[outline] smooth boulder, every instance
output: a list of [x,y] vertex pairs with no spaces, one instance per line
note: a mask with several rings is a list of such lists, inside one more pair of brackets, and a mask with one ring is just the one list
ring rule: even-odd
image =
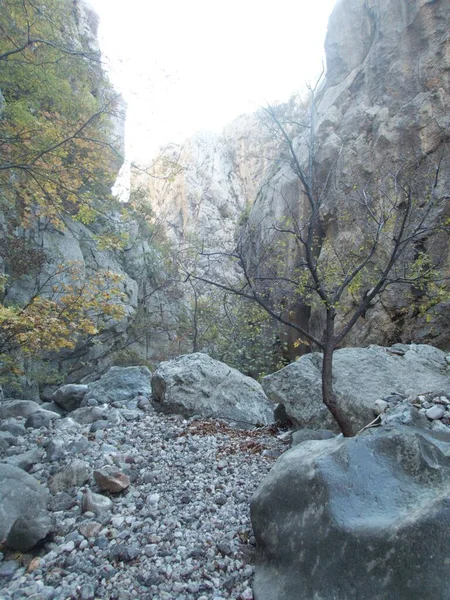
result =
[[48,493],[42,485],[33,477],[15,466],[0,464],[0,541],[6,541],[7,546],[20,552],[26,552],[34,546],[50,532],[52,527],[50,517],[47,509]]
[[52,397],[53,401],[63,409],[69,412],[79,408],[84,397],[87,393],[89,389],[87,385],[68,384],[59,388],[54,392]]
[[450,554],[450,432],[432,432],[425,421],[424,428],[400,425],[397,417],[389,425],[369,430],[357,437],[304,442],[282,455],[258,489],[251,501],[251,516],[259,554],[254,585],[255,600],[384,600],[391,597],[400,600],[450,599],[450,580],[448,576],[448,558]]
[[264,425],[273,421],[273,407],[267,398],[260,384],[249,377],[245,376],[237,370],[202,353],[196,353],[181,356],[173,360],[161,363],[155,372],[152,379],[153,398],[163,412],[194,416],[220,418],[235,422],[239,426],[246,427],[260,424]]
[[[444,352],[433,347],[425,345],[407,345],[397,344],[389,348],[371,345],[367,348],[346,348],[335,351],[333,359],[333,376],[334,390],[338,397],[340,403],[352,421],[354,434],[375,419],[375,404],[378,399],[397,393],[404,395],[415,395],[434,390],[450,393],[450,369]],[[328,429],[339,432],[339,428],[328,410],[322,402],[321,379],[322,357],[321,353],[313,353],[304,356],[277,372],[262,379],[262,386],[271,402],[283,404],[288,418],[299,428]]]
[[107,404],[124,405],[133,400],[137,401],[143,397],[149,397],[151,394],[151,372],[146,366],[134,366],[132,367],[112,367],[98,380],[88,384],[89,390],[82,400],[81,406],[95,406],[101,404]]
[[41,409],[40,405],[36,402],[32,400],[18,400],[10,399],[6,400],[0,404],[0,419],[7,419],[11,418],[20,417],[28,418],[32,414],[37,411]]

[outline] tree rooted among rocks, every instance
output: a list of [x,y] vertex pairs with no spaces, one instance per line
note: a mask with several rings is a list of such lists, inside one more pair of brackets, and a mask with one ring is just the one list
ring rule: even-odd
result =
[[[307,123],[299,139],[291,135],[291,123],[275,108],[268,106],[266,112],[274,132],[285,145],[285,157],[298,182],[298,191],[284,198],[284,215],[278,219],[262,217],[258,223],[247,223],[242,229],[234,249],[224,252],[202,253],[211,260],[237,263],[242,276],[237,284],[225,278],[193,276],[224,290],[253,301],[279,322],[297,332],[296,344],[319,349],[322,353],[322,399],[346,437],[356,433],[333,388],[333,352],[340,347],[351,330],[392,287],[397,286],[410,301],[419,298],[424,307],[448,297],[448,243],[450,228],[448,213],[448,176],[449,150],[446,132],[442,132],[439,150],[432,158],[425,156],[406,156],[395,165],[384,165],[383,169],[367,177],[363,186],[354,186],[345,200],[346,209],[338,214],[331,213],[326,200],[336,176],[332,163],[324,176],[316,158],[315,115],[315,90],[311,89],[311,104]],[[315,314],[322,326],[316,331],[297,317],[300,311]],[[352,237],[339,234],[340,229],[347,230],[350,222],[353,226]],[[328,234],[331,229],[336,230],[332,240]]]

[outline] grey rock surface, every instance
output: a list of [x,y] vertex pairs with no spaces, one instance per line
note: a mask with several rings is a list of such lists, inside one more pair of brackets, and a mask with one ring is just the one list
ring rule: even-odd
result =
[[38,429],[42,427],[49,427],[55,421],[61,418],[59,414],[53,411],[42,410],[39,406],[39,410],[34,412],[29,416],[25,422],[25,427]]
[[292,432],[291,447],[296,446],[304,442],[314,440],[322,440],[331,439],[335,437],[335,433],[327,430],[319,430],[303,429]]
[[251,500],[251,514],[259,555],[254,585],[255,599],[260,600],[310,600],[315,597],[324,600],[380,600],[391,598],[402,600],[444,599],[450,596],[450,584],[444,559],[450,551],[450,431],[435,433],[428,430],[394,424],[366,432],[359,437],[306,442],[283,454]]
[[105,419],[107,416],[107,411],[105,408],[97,406],[87,406],[74,410],[70,415],[70,419],[75,422],[81,424],[91,424],[99,420]]
[[257,424],[267,424],[273,421],[273,407],[267,398],[260,384],[225,364],[215,360],[203,353],[193,353],[160,364],[152,377],[152,386],[155,405],[165,412],[193,416],[222,418],[236,422],[239,426],[246,427]]
[[28,550],[47,535],[51,529],[51,524],[47,509],[48,492],[39,483],[35,478],[15,466],[0,464],[0,540],[5,540],[10,548],[23,552]]
[[110,404],[113,402],[120,405],[125,405],[128,401],[137,400],[141,397],[149,397],[151,394],[151,372],[146,366],[133,366],[131,367],[112,367],[98,380],[89,384],[89,390],[81,403],[85,406],[92,403],[103,404]]
[[0,419],[7,419],[13,417],[23,417],[27,418],[33,413],[40,409],[40,405],[36,402],[31,400],[16,400],[8,399],[0,404]]
[[56,404],[66,411],[70,412],[80,407],[81,406],[81,402],[88,391],[88,385],[67,384],[57,389],[53,394],[52,398]]
[[90,471],[87,462],[80,460],[76,460],[63,468],[57,473],[54,476],[49,483],[49,489],[53,494],[80,487],[87,481],[90,475]]
[[[355,433],[374,419],[374,407],[376,400],[395,392],[402,394],[413,391],[418,394],[441,388],[450,394],[450,372],[445,360],[445,353],[438,349],[424,345],[399,345],[388,348],[373,346],[366,348],[346,348],[338,350],[334,353],[333,366],[333,375],[334,389],[341,404],[353,421]],[[313,353],[303,357],[279,371],[264,378],[262,385],[268,397],[275,403],[282,403],[285,407],[287,414],[297,426],[315,429],[325,428],[339,431],[331,415],[322,402],[321,385],[321,354]]]
[[34,465],[39,463],[42,457],[42,453],[39,449],[35,448],[26,452],[8,457],[1,461],[5,463],[23,470],[27,472],[31,470]]

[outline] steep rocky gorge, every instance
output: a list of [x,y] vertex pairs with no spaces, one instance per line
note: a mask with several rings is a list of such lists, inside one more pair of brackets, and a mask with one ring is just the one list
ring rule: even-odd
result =
[[[119,274],[124,314],[120,320],[108,319],[98,335],[81,340],[76,349],[60,353],[55,367],[75,382],[99,373],[131,348],[134,355],[153,363],[192,349],[192,340],[186,335],[192,302],[189,286],[170,274],[170,264],[153,240],[157,228],[176,250],[190,243],[220,250],[232,248],[246,227],[258,229],[259,237],[251,250],[255,264],[263,258],[273,226],[294,210],[298,216],[307,215],[306,200],[297,176],[293,173],[282,144],[261,112],[243,116],[225,128],[222,134],[200,133],[179,146],[169,145],[151,168],[140,169],[133,177],[133,190],[154,213],[151,230],[133,217],[121,220],[121,207],[115,204],[96,222],[75,221],[69,211],[64,216],[65,228],[58,227],[46,218],[36,218],[30,229],[13,228],[12,235],[19,252],[39,250],[49,259],[39,270],[17,271],[10,264],[15,255],[3,248],[1,258],[4,271],[9,277],[4,303],[26,303],[57,263],[75,262],[90,278],[105,270]],[[383,179],[387,170],[400,170],[412,156],[432,169],[438,164],[448,138],[450,52],[448,36],[449,16],[445,1],[339,0],[331,16],[326,43],[327,71],[316,93],[313,136],[315,141],[314,163],[317,181],[328,181],[321,208],[326,240],[345,249],[356,237],[354,223],[349,219],[356,190],[363,190],[368,180]],[[398,342],[430,342],[443,348],[448,348],[448,301],[444,296],[425,310],[419,294],[414,298],[406,287],[389,290],[367,311],[344,342],[348,345],[387,344]],[[306,102],[292,102],[277,108],[291,119],[289,132],[301,162],[309,162],[308,137],[302,124],[311,116]],[[74,37],[86,38],[91,51],[97,49],[95,15],[81,3],[74,3]],[[315,333],[323,329],[322,311],[299,304],[295,308],[295,319]],[[127,242],[120,247],[102,248],[97,239],[111,229],[127,234]],[[443,275],[448,276],[448,241],[444,236],[431,244],[426,238],[422,243],[445,256]],[[111,143],[123,144],[123,120],[116,119]],[[438,193],[444,197],[448,188],[448,168],[441,169]],[[284,268],[289,268],[297,254],[291,247],[285,253]],[[295,336],[288,337],[291,358],[303,350],[295,346]],[[9,231],[7,214],[1,215],[4,235]],[[120,165],[119,159],[113,169],[115,175]],[[449,210],[438,217],[445,221]]]
[[[448,136],[450,96],[449,10],[444,1],[399,1],[339,0],[331,16],[326,41],[326,73],[315,95],[314,121],[311,130],[292,123],[290,133],[300,163],[306,165],[313,158],[317,185],[322,187],[321,215],[324,226],[322,253],[329,247],[339,247],[344,255],[365,228],[351,218],[360,194],[376,182],[378,195],[387,192],[393,173],[404,173],[413,161],[417,171],[404,183],[425,199],[435,176],[437,166],[441,165],[435,193],[444,199],[448,193]],[[187,141],[185,145],[173,151],[171,157],[181,169],[166,180],[152,179],[148,186],[149,202],[157,199],[156,210],[179,243],[189,234],[213,248],[232,247],[244,224],[259,231],[259,239],[249,250],[255,263],[262,259],[274,226],[293,214],[301,220],[308,216],[308,201],[298,177],[293,171],[279,141],[257,114],[241,118],[224,130],[222,136],[202,135]],[[358,323],[344,342],[348,345],[418,341],[448,347],[448,302],[445,295],[424,308],[419,291],[405,285],[387,290]],[[315,334],[323,329],[322,311],[300,305],[295,308],[298,322]],[[448,277],[448,235],[429,240],[425,234],[420,243],[429,251],[442,256],[442,276]],[[284,257],[287,268],[296,261],[294,243]],[[440,213],[433,218],[445,223],[450,213],[442,201]],[[310,109],[304,108],[302,121],[311,118]],[[312,138],[315,146],[313,157],[310,150]]]

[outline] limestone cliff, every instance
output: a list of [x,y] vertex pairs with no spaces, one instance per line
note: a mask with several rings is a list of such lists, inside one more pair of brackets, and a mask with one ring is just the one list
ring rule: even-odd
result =
[[[7,344],[8,307],[24,308],[37,296],[57,301],[61,296],[61,286],[75,285],[71,278],[75,270],[79,278],[76,285],[82,286],[108,272],[118,276],[121,295],[118,301],[123,308],[123,317],[102,319],[99,335],[81,335],[76,348],[49,355],[43,342],[42,355],[53,374],[47,374],[43,364],[25,358],[25,376],[21,380],[22,390],[13,387],[6,392],[36,397],[36,379],[64,377],[77,381],[102,370],[114,359],[114,353],[133,341],[130,331],[147,286],[151,285],[157,258],[141,235],[142,227],[132,215],[122,217],[120,204],[112,200],[109,193],[122,163],[123,145],[124,103],[110,85],[102,68],[97,37],[98,18],[87,3],[74,0],[45,4],[10,1],[5,8],[5,23],[10,39],[3,39],[0,51],[3,55],[0,100],[0,139],[2,148],[0,190],[0,280],[1,333],[0,366],[1,376],[8,378],[8,367],[4,361]],[[22,61],[10,61],[8,53],[16,51],[25,39],[23,53],[28,52],[26,40],[40,35],[44,42],[35,42],[27,57],[29,68],[21,72]],[[115,245],[102,242],[122,236],[125,243]],[[27,128],[36,127],[34,137],[27,136]],[[18,137],[15,145],[10,143],[12,131]],[[18,105],[17,88],[22,93]],[[51,20],[46,13],[53,10]]]
[[[448,138],[450,107],[450,10],[447,2],[419,0],[339,0],[331,16],[326,41],[327,70],[325,80],[317,95],[317,107],[314,126],[316,178],[323,182],[329,177],[331,182],[325,193],[322,208],[326,228],[325,237],[343,243],[355,234],[352,221],[343,217],[350,204],[352,189],[363,187],[368,178],[381,180],[387,170],[400,169],[412,157],[419,162],[426,157],[428,164],[437,165]],[[357,325],[345,343],[356,345],[415,341],[432,343],[448,347],[448,303],[442,303],[429,313],[421,316],[416,306],[404,297],[405,289],[389,290]],[[286,212],[286,198],[297,198],[299,215],[305,210],[306,199],[302,195],[300,182],[287,165],[272,175],[271,184],[257,198],[250,216],[251,224],[266,218],[267,228]],[[448,166],[440,173],[439,194],[445,198],[449,189]],[[297,137],[295,143],[300,160],[306,164],[310,156],[302,137]],[[314,332],[324,327],[319,314],[312,312],[310,324]],[[440,241],[439,252],[448,256],[448,237]]]
[[[315,179],[327,183],[321,208],[325,238],[343,246],[355,236],[350,199],[353,189],[363,189],[369,179],[382,181],[387,171],[399,170],[409,161],[426,162],[432,169],[438,164],[449,141],[450,97],[450,13],[448,2],[440,0],[338,0],[330,19],[326,43],[326,74],[317,92],[313,127]],[[189,141],[171,157],[181,165],[174,179],[151,182],[149,198],[160,214],[164,213],[169,228],[180,241],[188,232],[213,245],[233,244],[237,229],[247,220],[250,227],[261,230],[260,240],[249,249],[257,263],[263,255],[267,237],[275,224],[293,211],[301,219],[308,215],[307,202],[300,182],[288,163],[278,138],[254,115],[242,117],[225,129],[223,137],[203,136]],[[404,287],[387,291],[359,322],[344,343],[352,345],[363,345],[368,343],[429,342],[445,347],[449,346],[448,302],[443,301],[424,312]],[[301,164],[307,164],[311,157],[303,124],[308,117],[307,110],[301,119],[292,119],[289,132]],[[295,308],[298,321],[316,333],[324,327],[320,311],[299,305]],[[449,189],[448,167],[441,168],[438,192],[444,199]],[[448,240],[445,236],[433,244],[448,265]],[[284,259],[288,267],[296,252],[292,247]],[[424,181],[420,192],[426,194]],[[447,219],[444,211],[439,218]]]

